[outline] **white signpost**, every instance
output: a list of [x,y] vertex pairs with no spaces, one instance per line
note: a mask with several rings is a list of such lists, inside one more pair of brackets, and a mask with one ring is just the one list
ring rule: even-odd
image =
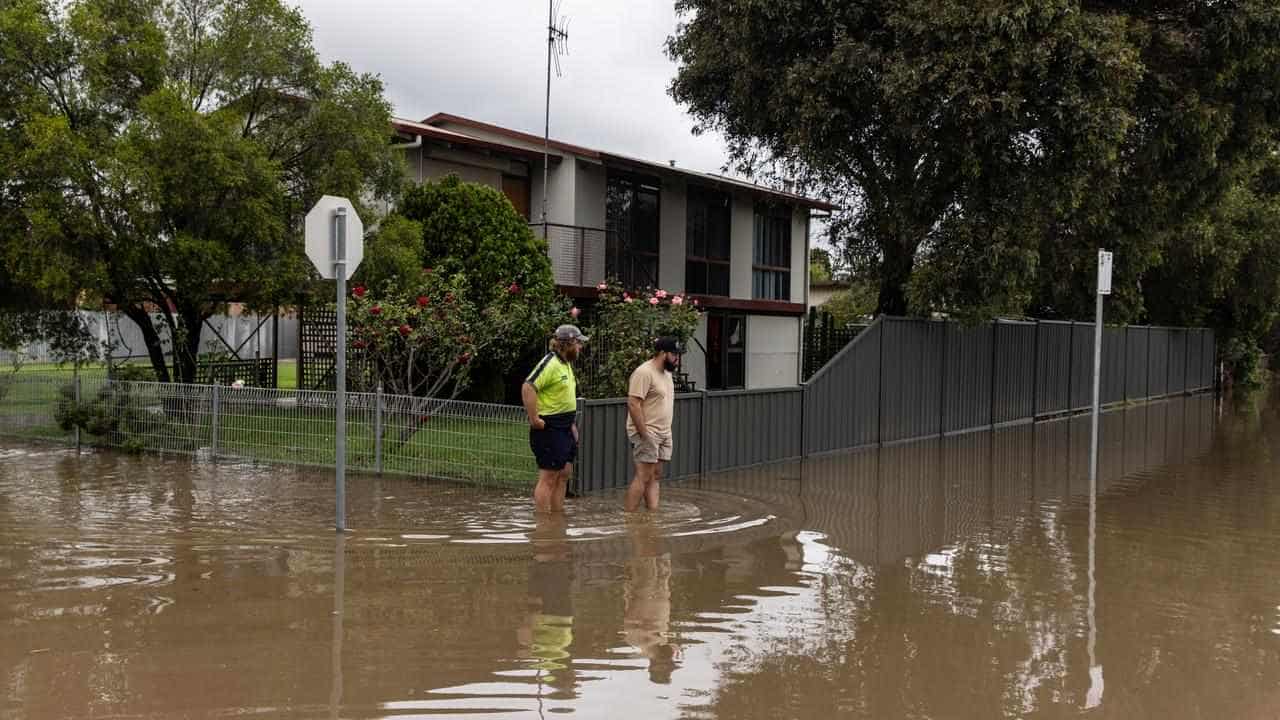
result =
[[305,252],[323,279],[336,279],[336,305],[337,323],[335,345],[336,356],[335,365],[336,414],[335,430],[336,528],[340,532],[345,530],[345,451],[346,429],[345,425],[346,393],[346,282],[355,272],[363,258],[363,224],[348,199],[327,195],[322,197],[308,213],[305,220]]
[[1089,624],[1088,647],[1090,670],[1090,686],[1086,699],[1086,708],[1092,708],[1101,704],[1104,685],[1101,666],[1096,664],[1095,648],[1096,640],[1095,601],[1095,559],[1098,446],[1100,403],[1100,382],[1103,330],[1103,300],[1105,295],[1111,294],[1113,253],[1100,249],[1098,256],[1096,302],[1092,416],[1091,423],[1089,547],[1089,597],[1088,616]]

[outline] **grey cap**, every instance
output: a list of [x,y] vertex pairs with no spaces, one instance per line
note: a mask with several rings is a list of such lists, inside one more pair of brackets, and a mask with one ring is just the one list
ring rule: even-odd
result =
[[584,342],[589,341],[589,337],[584,335],[577,326],[565,324],[558,327],[555,332],[555,339],[562,341],[571,341],[576,340]]

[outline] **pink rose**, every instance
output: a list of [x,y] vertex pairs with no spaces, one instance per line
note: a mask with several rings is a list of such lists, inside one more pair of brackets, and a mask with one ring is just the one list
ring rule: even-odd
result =
[[625,303],[632,303],[634,299],[629,296],[624,296],[624,299],[623,299]]
[[658,305],[660,301],[659,301],[658,297],[654,297],[649,299],[649,304],[654,306]]
[[607,290],[607,283],[603,282],[602,282],[601,283],[597,285],[597,290],[603,291]]
[[656,298],[662,299],[667,297],[667,292],[664,290],[658,289],[655,294]]
[[570,311],[571,316],[576,319],[581,315],[581,311],[578,307],[573,307]]
[[670,304],[678,306],[683,304],[683,299],[681,296],[677,295],[672,297]]
[[696,308],[699,304],[699,300],[695,298],[693,301],[693,304]]

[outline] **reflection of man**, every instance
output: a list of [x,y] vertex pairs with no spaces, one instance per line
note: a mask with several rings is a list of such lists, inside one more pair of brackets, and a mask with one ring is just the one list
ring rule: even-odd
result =
[[651,518],[644,516],[631,516],[628,520],[628,528],[633,544],[633,556],[629,563],[624,589],[624,633],[626,641],[649,659],[649,677],[653,683],[669,684],[675,666],[675,650],[668,638],[671,611],[670,592],[671,560],[669,553],[662,552],[660,537]]
[[529,572],[529,585],[530,615],[526,625],[520,632],[519,642],[526,649],[535,669],[554,672],[569,670],[570,648],[572,641],[573,610],[571,593],[572,575],[572,562],[566,534],[567,522],[565,516],[536,513],[536,528],[531,537],[534,553]]

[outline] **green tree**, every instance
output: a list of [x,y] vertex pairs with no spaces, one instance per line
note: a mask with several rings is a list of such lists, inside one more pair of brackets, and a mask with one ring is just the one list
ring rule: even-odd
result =
[[538,239],[502,193],[486,185],[464,182],[453,175],[436,182],[429,182],[406,190],[396,213],[387,218],[366,248],[367,267],[362,267],[359,278],[372,289],[413,285],[424,268],[442,277],[461,277],[460,299],[480,310],[507,305],[510,296],[518,297],[524,310],[511,316],[501,332],[478,353],[469,374],[478,396],[494,400],[502,394],[501,381],[517,359],[549,334],[556,325],[569,320],[565,301],[557,292],[545,241]]
[[833,278],[833,262],[830,252],[824,248],[814,247],[810,249],[809,268],[809,274],[810,282],[830,282]]
[[[1011,241],[994,256],[991,276],[1010,286],[1001,304],[1016,305],[1030,299],[1025,288],[1035,276],[1024,262],[1037,243],[1015,231],[1037,218],[1071,212],[1109,168],[1122,138],[1135,121],[1127,108],[1141,69],[1125,38],[1123,19],[1108,13],[1086,13],[1072,0],[1033,3],[858,0],[839,3],[811,0],[748,1],[682,0],[676,4],[685,19],[667,49],[680,66],[671,90],[677,100],[688,105],[701,129],[720,130],[729,140],[733,160],[746,172],[789,175],[833,198],[845,209],[831,220],[832,236],[847,247],[854,274],[879,279],[878,311],[893,314],[907,313],[909,286],[921,249],[935,248],[939,256],[959,237]],[[1039,196],[1049,200],[1042,209],[1024,199]]]
[[626,397],[630,375],[644,361],[653,357],[655,339],[665,336],[675,337],[686,346],[697,330],[700,314],[696,300],[691,301],[684,296],[662,290],[644,291],[631,291],[614,282],[600,284],[596,317],[589,331],[590,340],[586,352],[592,356],[600,359],[602,372],[598,382],[584,389],[589,396],[595,398]]
[[[228,299],[264,305],[293,298],[310,273],[300,248],[301,216],[324,193],[360,198],[390,196],[402,176],[398,159],[387,143],[390,111],[377,78],[356,74],[343,64],[323,65],[312,48],[310,28],[300,13],[276,0],[11,0],[0,9],[0,87],[7,95],[0,117],[0,264],[20,283],[47,298],[88,297],[115,305],[141,328],[152,363],[160,380],[194,381],[201,325]],[[171,376],[164,354],[165,335],[173,342],[174,366]]]

